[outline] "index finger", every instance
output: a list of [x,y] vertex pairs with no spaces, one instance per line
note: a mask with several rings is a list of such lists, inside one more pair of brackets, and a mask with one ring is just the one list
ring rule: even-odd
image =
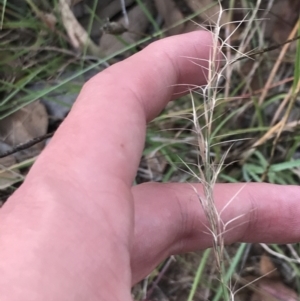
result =
[[[114,65],[97,75],[84,86],[74,107],[53,139],[43,156],[45,157],[47,151],[50,158],[45,159],[43,164],[58,162],[59,166],[66,165],[69,172],[73,165],[82,174],[84,170],[88,170],[90,176],[100,179],[104,173],[107,178],[118,178],[130,186],[136,173],[144,145],[146,122],[155,117],[165,106],[175,93],[180,92],[180,84],[195,85],[203,85],[206,81],[207,66],[213,39],[209,32],[198,31],[161,40],[152,44],[139,53],[124,61]],[[187,57],[194,57],[200,59],[204,63],[202,68],[192,63]]]

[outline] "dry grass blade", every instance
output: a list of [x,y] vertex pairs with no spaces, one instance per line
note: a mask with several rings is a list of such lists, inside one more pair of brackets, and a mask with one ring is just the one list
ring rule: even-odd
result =
[[279,140],[281,134],[287,122],[295,102],[300,91],[300,80],[299,80],[295,90],[294,90],[293,86],[291,89],[292,93],[290,93],[286,94],[289,96],[291,94],[291,98],[286,112],[284,116],[280,122],[278,123],[279,127],[275,140],[274,140],[268,165],[265,171],[262,176],[262,180],[263,182],[266,178],[272,162],[275,154],[275,150]]
[[[205,126],[203,127],[199,124],[198,115],[192,94],[193,121],[195,130],[197,136],[199,153],[198,166],[199,175],[197,177],[203,186],[204,196],[199,195],[195,189],[195,191],[201,204],[208,222],[209,223],[208,230],[212,237],[213,251],[220,280],[223,290],[224,296],[229,296],[228,288],[224,279],[224,271],[223,260],[224,246],[223,233],[225,229],[215,204],[214,197],[214,187],[223,162],[220,162],[217,168],[211,157],[211,146],[212,126],[214,119],[214,110],[216,106],[219,82],[222,77],[222,70],[220,73],[218,70],[220,54],[220,46],[219,41],[221,26],[220,24],[223,11],[220,1],[219,3],[220,11],[214,28],[213,37],[213,44],[210,55],[207,80],[208,84],[201,88],[203,97]],[[226,42],[222,42],[223,46]]]
[[[260,97],[258,103],[260,105],[262,104],[265,99],[270,88],[277,71],[284,58],[285,55],[290,45],[290,43],[288,43],[284,45],[278,58],[269,76],[264,88],[263,92]],[[297,33],[299,26],[300,20],[299,20],[294,27],[289,36],[288,39],[289,40],[293,39]]]
[[[205,127],[200,125],[195,103],[192,93],[191,92],[192,105],[193,123],[197,138],[199,156],[198,161],[198,176],[189,167],[189,171],[203,185],[203,195],[201,195],[194,189],[200,202],[208,222],[207,229],[212,238],[212,242],[215,260],[223,293],[224,300],[233,300],[235,295],[231,290],[224,275],[225,273],[224,250],[224,234],[233,229],[229,228],[242,216],[238,216],[225,224],[223,223],[222,218],[215,205],[214,198],[214,187],[223,166],[227,153],[226,153],[219,159],[220,163],[216,164],[212,155],[212,133],[213,123],[215,119],[214,113],[218,99],[219,87],[223,74],[231,74],[230,69],[232,62],[229,58],[222,53],[224,65],[219,72],[218,68],[220,49],[226,49],[235,50],[232,46],[227,44],[230,40],[230,34],[223,40],[220,39],[220,31],[223,26],[220,21],[223,10],[219,0],[220,8],[219,17],[214,26],[214,42],[211,51],[209,63],[207,80],[208,84],[200,88],[202,93]],[[289,99],[293,99],[290,103],[284,119],[279,123],[268,131],[264,137],[254,145],[254,147],[265,141],[276,134],[275,145],[279,138],[283,130],[287,129],[287,123],[289,114],[300,88],[299,84],[294,94],[288,95]],[[296,31],[298,28],[298,23],[292,31],[282,50],[271,75],[262,91],[263,92],[258,102],[258,106],[262,103],[272,85],[274,75],[288,48],[291,41],[295,39]],[[276,48],[281,47],[277,45],[247,55],[241,54],[239,49],[235,51],[243,57],[251,57]],[[250,30],[252,23],[258,21],[255,17],[259,8],[259,2],[249,19],[246,27]],[[227,204],[223,211],[229,206]],[[225,95],[229,93],[225,91]],[[228,204],[233,201],[231,199]],[[242,22],[246,21],[245,18]]]

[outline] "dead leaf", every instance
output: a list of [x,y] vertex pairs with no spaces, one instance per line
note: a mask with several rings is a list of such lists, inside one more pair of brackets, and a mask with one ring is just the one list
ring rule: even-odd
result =
[[70,6],[74,6],[80,2],[84,1],[82,0],[71,0]]
[[42,13],[41,16],[41,18],[49,29],[54,32],[55,28],[57,21],[56,17],[51,13]]
[[252,296],[251,301],[297,301],[298,299],[296,292],[291,289],[281,282],[263,278],[258,281],[257,285],[258,289]]
[[[121,4],[121,0],[109,0],[111,1],[104,6],[103,3],[99,4],[96,10],[96,13],[99,18],[104,19],[108,18],[110,19],[116,15],[120,13],[121,13],[122,9]],[[134,3],[134,0],[126,0],[124,5],[128,7]],[[134,19],[130,21],[134,22]]]
[[[95,9],[95,14],[96,18],[93,18],[93,23],[90,29],[90,37],[94,42],[98,44],[101,37],[101,33],[100,29],[103,25],[103,22],[108,19],[108,20],[112,21],[112,18],[115,22],[115,16],[122,15],[122,9],[120,0],[101,0],[103,1],[98,1],[97,5]],[[90,12],[92,7],[94,6],[94,0],[88,0],[79,3],[72,8],[74,15],[78,20],[78,21],[86,31],[90,27],[91,16]],[[125,0],[126,7],[133,5],[134,0]],[[131,20],[133,24],[136,20]],[[89,7],[89,9],[86,8]]]
[[[8,188],[14,184],[23,180],[24,178],[19,172],[18,170],[11,170],[10,168],[6,167],[1,163],[2,162],[2,158],[0,161],[0,189],[0,190],[4,190]],[[11,158],[13,158],[15,159],[12,155]]]
[[[0,120],[0,139],[12,147],[26,142],[36,137],[46,134],[48,126],[48,116],[45,107],[39,102],[35,102],[30,104],[11,115],[4,119]],[[44,145],[40,143],[27,150],[33,152],[40,152]],[[16,156],[18,159],[20,154],[16,154]]]
[[[17,170],[13,171],[8,168],[11,166],[16,163],[16,158],[12,155],[0,159],[0,190],[3,190],[9,187],[22,179],[22,177],[18,172]],[[0,152],[4,152],[10,149],[10,147],[6,144],[5,143],[0,141]]]
[[[187,0],[188,5],[196,12],[197,11],[203,10],[203,12],[200,12],[200,16],[203,21],[206,21],[207,24],[211,23],[212,24],[216,24],[219,17],[220,8],[216,1],[212,0]],[[220,22],[221,24],[225,24],[229,22],[230,21],[228,15],[227,11],[223,11],[221,17]]]
[[[173,25],[179,22],[183,17],[182,13],[181,13],[172,0],[167,0],[163,1],[159,0],[155,0],[155,4],[159,14],[161,15],[164,20],[164,28],[169,28]],[[174,35],[182,33],[184,31],[185,25],[184,23],[181,24],[167,31],[168,36],[169,35]]]
[[[137,5],[128,11],[129,20],[135,20],[130,22],[128,27],[128,31],[122,34],[121,38],[129,44],[135,43],[137,41],[142,37],[144,32],[149,25],[149,21],[140,7]],[[100,43],[100,47],[101,51],[107,54],[111,54],[119,50],[123,49],[125,45],[116,37],[108,34],[101,37]],[[150,12],[154,10],[151,4],[152,0],[148,0],[144,2],[144,4]],[[124,16],[117,21],[125,26]]]
[[265,276],[265,278],[274,279],[278,279],[280,275],[279,274],[276,267],[269,256],[267,254],[263,254],[260,259],[259,267],[260,273],[260,274]]
[[287,39],[295,24],[295,23],[299,17],[300,7],[300,0],[287,0],[285,1],[276,1],[272,7],[269,14],[267,16],[268,20],[268,24],[266,28],[266,38],[271,38],[274,42],[279,44],[284,43]]
[[[200,12],[194,19],[195,22],[187,21],[167,31],[168,35],[172,35],[189,32],[197,30],[202,29],[200,25],[206,26],[210,24],[214,25],[218,20],[220,8],[219,5],[216,5],[216,1],[210,0],[192,0],[178,1],[177,5],[175,4],[175,0],[168,0],[164,1],[156,0],[155,1],[156,6],[159,13],[163,18],[165,22],[165,28],[169,28],[173,25],[180,22],[185,17],[182,12],[185,10],[185,5],[189,11],[196,12]],[[223,11],[220,21],[221,25],[230,22],[227,11]],[[230,32],[234,32],[236,27],[232,24],[230,26]],[[237,34],[236,32],[232,38],[233,41],[236,38]],[[180,11],[178,7],[181,7],[181,11]]]

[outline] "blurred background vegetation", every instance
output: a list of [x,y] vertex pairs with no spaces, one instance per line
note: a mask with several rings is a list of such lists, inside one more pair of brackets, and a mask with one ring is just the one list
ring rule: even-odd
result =
[[[0,154],[12,150],[18,145],[44,135],[51,136],[68,113],[84,82],[107,67],[143,49],[151,42],[169,36],[201,29],[213,30],[220,8],[217,2],[212,0],[162,0],[0,0]],[[231,45],[223,50],[231,64],[224,73],[224,79],[219,89],[219,96],[213,127],[212,157],[218,162],[224,153],[231,147],[219,178],[220,182],[264,182],[299,185],[300,172],[300,95],[300,43],[297,39],[300,35],[300,0],[223,0],[223,6],[221,38]],[[246,288],[236,294],[236,300],[297,300],[300,291],[299,246],[237,244],[226,249],[227,267],[226,279],[231,279],[233,291],[247,284]],[[169,104],[159,117],[149,124],[144,152],[136,178],[136,184],[149,181],[166,182],[196,182],[182,161],[187,162],[192,169],[197,162],[198,152],[192,131],[193,125],[189,119],[192,112],[190,95]],[[223,300],[210,250],[202,252],[173,257],[165,261],[146,279],[132,289],[135,300]],[[48,139],[0,160],[0,205],[19,187],[31,166],[48,141]],[[200,92],[195,99],[198,112],[204,109]]]

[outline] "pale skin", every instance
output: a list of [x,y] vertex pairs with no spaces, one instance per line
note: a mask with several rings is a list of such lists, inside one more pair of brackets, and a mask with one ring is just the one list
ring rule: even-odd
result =
[[[147,275],[157,264],[170,255],[211,247],[211,238],[207,233],[207,223],[195,191],[189,184],[168,184],[150,183],[132,187],[144,145],[147,122],[157,116],[167,103],[185,89],[181,84],[199,85],[205,83],[204,71],[184,57],[191,57],[208,59],[211,37],[209,33],[195,32],[162,40],[153,44],[134,56],[107,69],[85,84],[71,112],[32,168],[25,182],[0,210],[0,291],[1,301],[62,301],[131,300],[130,287]],[[225,223],[240,216],[231,226],[233,230],[225,232],[226,243],[241,242],[290,243],[300,241],[300,187],[262,184],[222,184],[215,187],[216,206],[220,211],[234,195],[233,200],[223,213],[222,218]],[[197,192],[203,196],[201,184],[196,184]]]

